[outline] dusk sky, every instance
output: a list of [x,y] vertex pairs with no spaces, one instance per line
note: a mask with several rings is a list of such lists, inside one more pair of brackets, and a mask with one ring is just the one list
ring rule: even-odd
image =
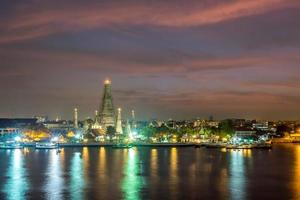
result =
[[164,0],[136,0],[108,1],[92,0],[88,1],[70,0],[0,0],[0,117],[31,117],[35,115],[47,115],[51,118],[59,117],[71,119],[73,107],[78,107],[80,119],[93,116],[95,110],[99,108],[105,78],[111,78],[115,107],[123,107],[123,118],[126,118],[131,109],[135,109],[138,119],[149,119],[153,118],[164,119],[172,118],[177,119],[207,118],[212,114],[215,118],[300,119],[300,0]]

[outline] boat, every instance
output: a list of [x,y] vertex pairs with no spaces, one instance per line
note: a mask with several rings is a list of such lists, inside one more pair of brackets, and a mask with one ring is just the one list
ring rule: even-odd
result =
[[195,148],[207,147],[205,146],[209,143],[195,143],[194,145],[194,149]]
[[227,146],[223,143],[207,143],[203,145],[207,148],[224,148]]
[[255,148],[255,145],[248,144],[244,144],[238,145],[228,144],[230,145],[226,145],[226,149],[251,149]]
[[38,149],[54,149],[58,148],[58,144],[57,143],[49,142],[38,142],[40,143],[36,143],[35,148]]
[[272,145],[267,143],[259,143],[255,144],[230,144],[226,145],[226,149],[271,149],[272,147]]
[[124,149],[132,148],[134,146],[131,144],[124,144],[120,143],[119,144],[115,144],[111,147],[113,148]]
[[1,143],[0,145],[0,149],[21,149],[25,147],[20,143],[16,142],[4,142],[6,143]]
[[256,147],[253,148],[262,149],[272,149],[272,144],[266,143],[262,144],[258,144],[254,146]]

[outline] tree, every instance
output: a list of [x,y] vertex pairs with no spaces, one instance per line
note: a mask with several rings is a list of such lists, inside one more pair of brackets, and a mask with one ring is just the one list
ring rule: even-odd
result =
[[276,134],[280,136],[284,136],[285,133],[287,133],[291,132],[292,129],[286,125],[282,124],[282,125],[277,126],[277,129]]
[[141,130],[141,134],[146,137],[148,138],[153,137],[156,131],[156,129],[154,127],[150,126],[144,126]]
[[220,136],[225,137],[223,136],[229,135],[233,135],[234,133],[233,123],[232,120],[227,119],[225,120],[224,120],[220,123],[219,128],[220,132]]
[[106,132],[108,135],[114,135],[116,131],[115,129],[116,128],[112,126],[108,126]]
[[216,127],[211,127],[210,130],[210,135],[219,135],[220,133],[220,129]]

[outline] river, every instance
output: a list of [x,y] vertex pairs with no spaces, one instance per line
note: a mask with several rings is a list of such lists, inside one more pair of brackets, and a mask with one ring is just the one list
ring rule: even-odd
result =
[[187,147],[161,147],[157,148],[145,147],[136,147],[129,149],[115,149],[108,147],[63,148],[59,154],[56,150],[36,150],[32,148],[9,150],[0,149],[0,199],[14,200],[19,199],[121,199],[129,200],[148,199],[264,199],[300,199],[300,144],[285,144],[274,146],[272,150],[243,150],[237,151],[222,149],[211,149]]

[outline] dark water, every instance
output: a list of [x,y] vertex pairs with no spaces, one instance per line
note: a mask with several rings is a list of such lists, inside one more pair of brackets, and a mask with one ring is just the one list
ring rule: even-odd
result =
[[252,199],[300,199],[300,145],[277,145],[271,150],[258,150],[230,151],[214,149],[175,148],[139,148],[125,149],[99,148],[64,148],[59,154],[54,150],[36,150],[32,149],[14,150],[0,150],[0,168],[1,172],[0,179],[0,199],[126,199]]

